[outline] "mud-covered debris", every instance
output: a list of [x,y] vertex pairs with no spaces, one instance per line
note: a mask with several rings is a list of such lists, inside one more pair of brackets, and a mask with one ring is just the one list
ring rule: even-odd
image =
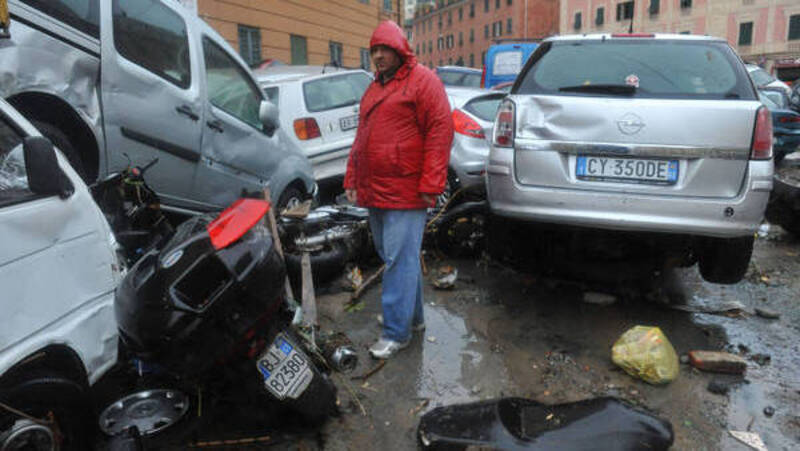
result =
[[763,318],[770,319],[779,319],[781,314],[777,312],[768,308],[760,307],[755,307],[755,311],[757,315]]
[[695,350],[689,352],[690,363],[694,367],[704,371],[734,374],[742,374],[746,371],[747,365],[747,361],[741,357],[736,355],[724,352]]
[[757,353],[750,356],[750,359],[757,363],[758,365],[763,366],[769,364],[771,360],[771,356],[768,354],[761,353]]
[[717,379],[712,379],[707,386],[707,390],[712,393],[722,395],[727,395],[730,389],[730,384],[721,380]]
[[616,296],[608,294],[596,292],[585,292],[583,296],[583,302],[592,304],[601,305],[609,305],[615,303],[617,300]]
[[347,282],[346,288],[352,291],[357,291],[362,285],[364,280],[363,275],[361,269],[357,266],[353,266],[346,274],[345,278]]
[[667,306],[671,309],[694,313],[720,314],[728,316],[740,316],[747,313],[746,307],[743,303],[733,300],[735,301],[724,301],[710,305],[689,305],[671,304]]
[[663,384],[671,382],[678,376],[679,366],[677,354],[668,339],[658,327],[635,326],[624,333],[614,344],[612,348],[612,361],[630,375],[641,379],[652,384]]
[[672,445],[674,438],[671,423],[618,399],[606,397],[561,404],[549,405],[522,398],[508,398],[457,405],[438,407],[422,416],[418,429],[418,436],[423,449],[440,449],[450,447],[476,449],[634,449],[665,450]]
[[734,431],[730,430],[729,432],[732,437],[758,451],[768,451],[767,447],[761,438],[757,433],[742,431]]
[[768,417],[772,417],[773,416],[775,412],[775,408],[771,406],[766,406],[763,410],[764,415]]
[[438,269],[436,278],[433,282],[434,287],[438,289],[452,289],[455,287],[455,283],[458,277],[458,272],[457,268],[447,265],[449,266],[443,266]]

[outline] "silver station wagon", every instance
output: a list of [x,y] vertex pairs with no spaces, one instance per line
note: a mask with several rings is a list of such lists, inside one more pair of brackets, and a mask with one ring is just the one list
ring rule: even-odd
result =
[[601,34],[556,37],[545,40],[528,61],[496,115],[487,172],[487,192],[493,214],[508,219],[628,232],[672,239],[664,247],[664,258],[697,263],[704,279],[717,283],[734,283],[742,279],[749,265],[755,231],[761,221],[772,185],[772,125],[769,111],[761,105],[743,62],[724,40],[702,36],[655,34]]

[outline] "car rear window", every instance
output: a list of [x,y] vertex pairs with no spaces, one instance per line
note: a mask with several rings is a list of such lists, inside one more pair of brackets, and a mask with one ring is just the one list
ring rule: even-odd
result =
[[499,103],[504,97],[504,95],[497,95],[495,96],[481,97],[471,100],[464,105],[463,109],[475,116],[484,121],[494,121]]
[[769,84],[777,80],[764,70],[760,68],[750,70],[750,75],[757,86],[764,86]]
[[523,61],[523,52],[520,50],[513,50],[509,51],[504,51],[495,53],[492,68],[492,73],[495,75],[514,75],[519,73],[522,67]]
[[591,85],[636,86],[633,96],[648,98],[737,99],[756,100],[744,67],[728,45],[722,42],[655,39],[605,39],[607,40],[559,41],[543,44],[534,56],[532,65],[527,67],[516,94],[550,94],[578,96],[595,95],[608,95],[599,90],[588,92],[563,91],[566,88],[579,88]]
[[451,86],[474,87],[480,87],[481,75],[480,73],[475,73],[452,71],[438,71],[437,74],[444,85]]
[[370,77],[364,73],[350,73],[322,78],[307,82],[303,84],[304,101],[309,112],[319,112],[356,104],[360,102],[361,97],[371,81]]

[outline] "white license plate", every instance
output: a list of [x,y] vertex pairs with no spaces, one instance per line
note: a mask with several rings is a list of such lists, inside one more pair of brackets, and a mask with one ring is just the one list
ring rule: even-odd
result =
[[667,184],[673,184],[677,182],[679,164],[677,160],[643,159],[621,158],[590,156],[578,156],[576,163],[576,177],[583,180]]
[[358,115],[348,116],[349,117],[340,118],[340,129],[343,131],[355,128],[358,126],[359,117]]
[[313,378],[313,373],[309,365],[308,359],[302,350],[298,348],[281,333],[275,339],[268,349],[257,359],[257,367],[263,377],[266,389],[278,399],[283,399],[287,397],[294,399],[298,398],[305,390]]

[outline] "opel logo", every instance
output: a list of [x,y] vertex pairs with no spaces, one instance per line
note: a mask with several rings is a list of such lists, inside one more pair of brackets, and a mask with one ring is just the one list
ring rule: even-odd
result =
[[617,121],[618,128],[620,132],[626,135],[633,135],[639,132],[645,125],[642,119],[638,116],[632,113],[627,113],[618,120]]

